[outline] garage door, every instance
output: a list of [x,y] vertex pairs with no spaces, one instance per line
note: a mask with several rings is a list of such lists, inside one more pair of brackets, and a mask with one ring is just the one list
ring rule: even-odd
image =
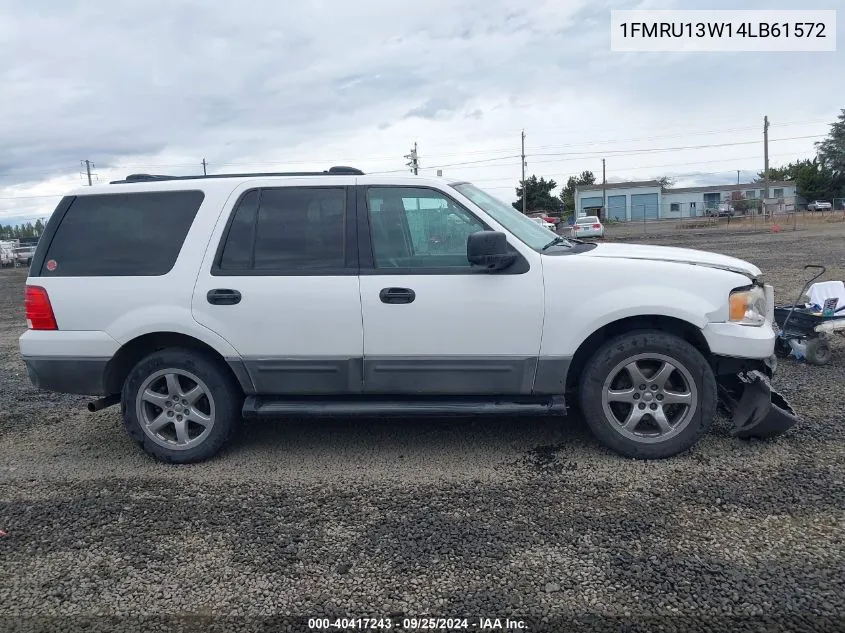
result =
[[635,194],[631,195],[631,214],[632,220],[637,219],[641,220],[646,219],[657,219],[659,214],[658,195],[656,192],[651,194]]
[[581,198],[581,210],[600,208],[603,206],[603,197],[592,197],[588,198]]
[[607,218],[623,221],[627,220],[626,207],[626,195],[620,195],[618,196],[608,196],[608,211]]

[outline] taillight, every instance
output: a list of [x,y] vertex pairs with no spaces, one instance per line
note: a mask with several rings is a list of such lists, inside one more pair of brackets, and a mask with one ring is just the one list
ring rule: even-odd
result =
[[592,228],[596,229],[600,229],[601,227],[601,225],[599,224],[594,224],[593,223]]
[[57,324],[47,292],[43,287],[27,285],[25,293],[25,308],[27,324],[30,329],[37,330],[58,330]]

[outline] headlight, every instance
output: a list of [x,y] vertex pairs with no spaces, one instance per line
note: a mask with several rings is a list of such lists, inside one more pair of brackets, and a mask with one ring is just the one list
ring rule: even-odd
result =
[[730,294],[729,305],[729,318],[731,322],[736,322],[743,325],[760,326],[765,322],[767,306],[765,292],[763,288],[756,286],[749,290],[745,290],[735,291]]

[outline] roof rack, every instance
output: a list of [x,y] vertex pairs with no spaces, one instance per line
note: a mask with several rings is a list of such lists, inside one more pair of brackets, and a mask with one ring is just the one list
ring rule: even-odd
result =
[[340,175],[364,175],[364,172],[357,168],[345,166],[334,166],[327,170],[320,172],[274,172],[252,173],[237,173],[206,175],[177,176],[154,174],[131,174],[122,180],[111,181],[110,184],[124,184],[128,183],[162,181],[225,178],[244,177],[313,176]]

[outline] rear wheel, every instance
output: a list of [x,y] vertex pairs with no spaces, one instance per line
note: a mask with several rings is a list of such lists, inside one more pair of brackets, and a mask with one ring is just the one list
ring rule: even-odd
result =
[[673,335],[644,330],[619,336],[603,344],[588,362],[583,373],[580,388],[581,409],[594,434],[603,444],[624,456],[643,459],[661,459],[683,452],[696,443],[712,423],[717,401],[716,381],[712,369],[700,352],[687,342]]
[[186,463],[202,461],[216,454],[229,438],[241,419],[242,395],[227,371],[211,358],[192,350],[168,349],[155,352],[140,361],[131,371],[125,382],[122,394],[123,419],[128,434],[139,443],[146,452],[160,460],[175,463]]
[[832,355],[831,349],[827,341],[822,338],[807,339],[805,354],[807,362],[814,365],[825,365],[829,363]]

